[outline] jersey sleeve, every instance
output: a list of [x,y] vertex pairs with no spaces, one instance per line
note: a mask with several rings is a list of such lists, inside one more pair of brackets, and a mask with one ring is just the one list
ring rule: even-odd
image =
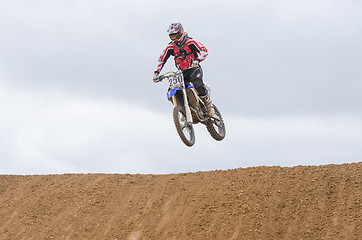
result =
[[154,72],[160,73],[160,72],[170,56],[175,54],[172,46],[168,45],[162,52],[158,60],[157,66]]
[[205,46],[201,43],[197,41],[193,40],[191,40],[189,44],[190,48],[193,52],[195,56],[195,59],[200,61],[201,63],[207,57],[208,53],[208,52]]

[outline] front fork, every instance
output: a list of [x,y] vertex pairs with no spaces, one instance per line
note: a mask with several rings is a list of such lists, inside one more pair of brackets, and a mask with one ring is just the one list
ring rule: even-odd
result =
[[193,120],[192,122],[192,117],[191,112],[188,101],[186,90],[184,87],[182,90],[183,91],[184,101],[185,108],[187,121],[188,124],[192,124]]
[[[184,102],[184,106],[186,113],[186,117],[187,123],[191,125],[193,121],[192,118],[191,112],[188,101],[186,90],[185,88],[182,88],[183,98]],[[178,103],[178,102],[176,98],[176,95],[175,95],[173,96],[172,97],[172,101],[174,105],[174,108]]]

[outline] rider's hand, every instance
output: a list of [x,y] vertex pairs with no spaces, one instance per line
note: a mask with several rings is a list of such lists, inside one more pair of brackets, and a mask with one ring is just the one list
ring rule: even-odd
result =
[[155,72],[153,77],[153,81],[156,83],[160,81],[159,77],[159,73]]
[[198,60],[194,60],[192,63],[191,68],[198,68],[199,66],[199,61]]

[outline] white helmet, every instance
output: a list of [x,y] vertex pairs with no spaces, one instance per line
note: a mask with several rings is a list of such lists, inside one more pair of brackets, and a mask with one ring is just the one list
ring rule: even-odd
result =
[[184,30],[183,29],[183,25],[182,27],[181,23],[172,23],[169,27],[167,31],[171,40],[176,43],[180,43],[183,39],[185,36]]

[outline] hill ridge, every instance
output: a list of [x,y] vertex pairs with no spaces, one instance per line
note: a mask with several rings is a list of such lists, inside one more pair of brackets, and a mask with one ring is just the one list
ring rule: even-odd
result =
[[258,167],[202,172],[157,175],[147,174],[76,174],[19,176],[9,175],[0,175],[0,239],[121,239],[130,240],[153,239],[314,239],[362,239],[361,191],[362,162],[349,164],[313,166],[279,167]]

